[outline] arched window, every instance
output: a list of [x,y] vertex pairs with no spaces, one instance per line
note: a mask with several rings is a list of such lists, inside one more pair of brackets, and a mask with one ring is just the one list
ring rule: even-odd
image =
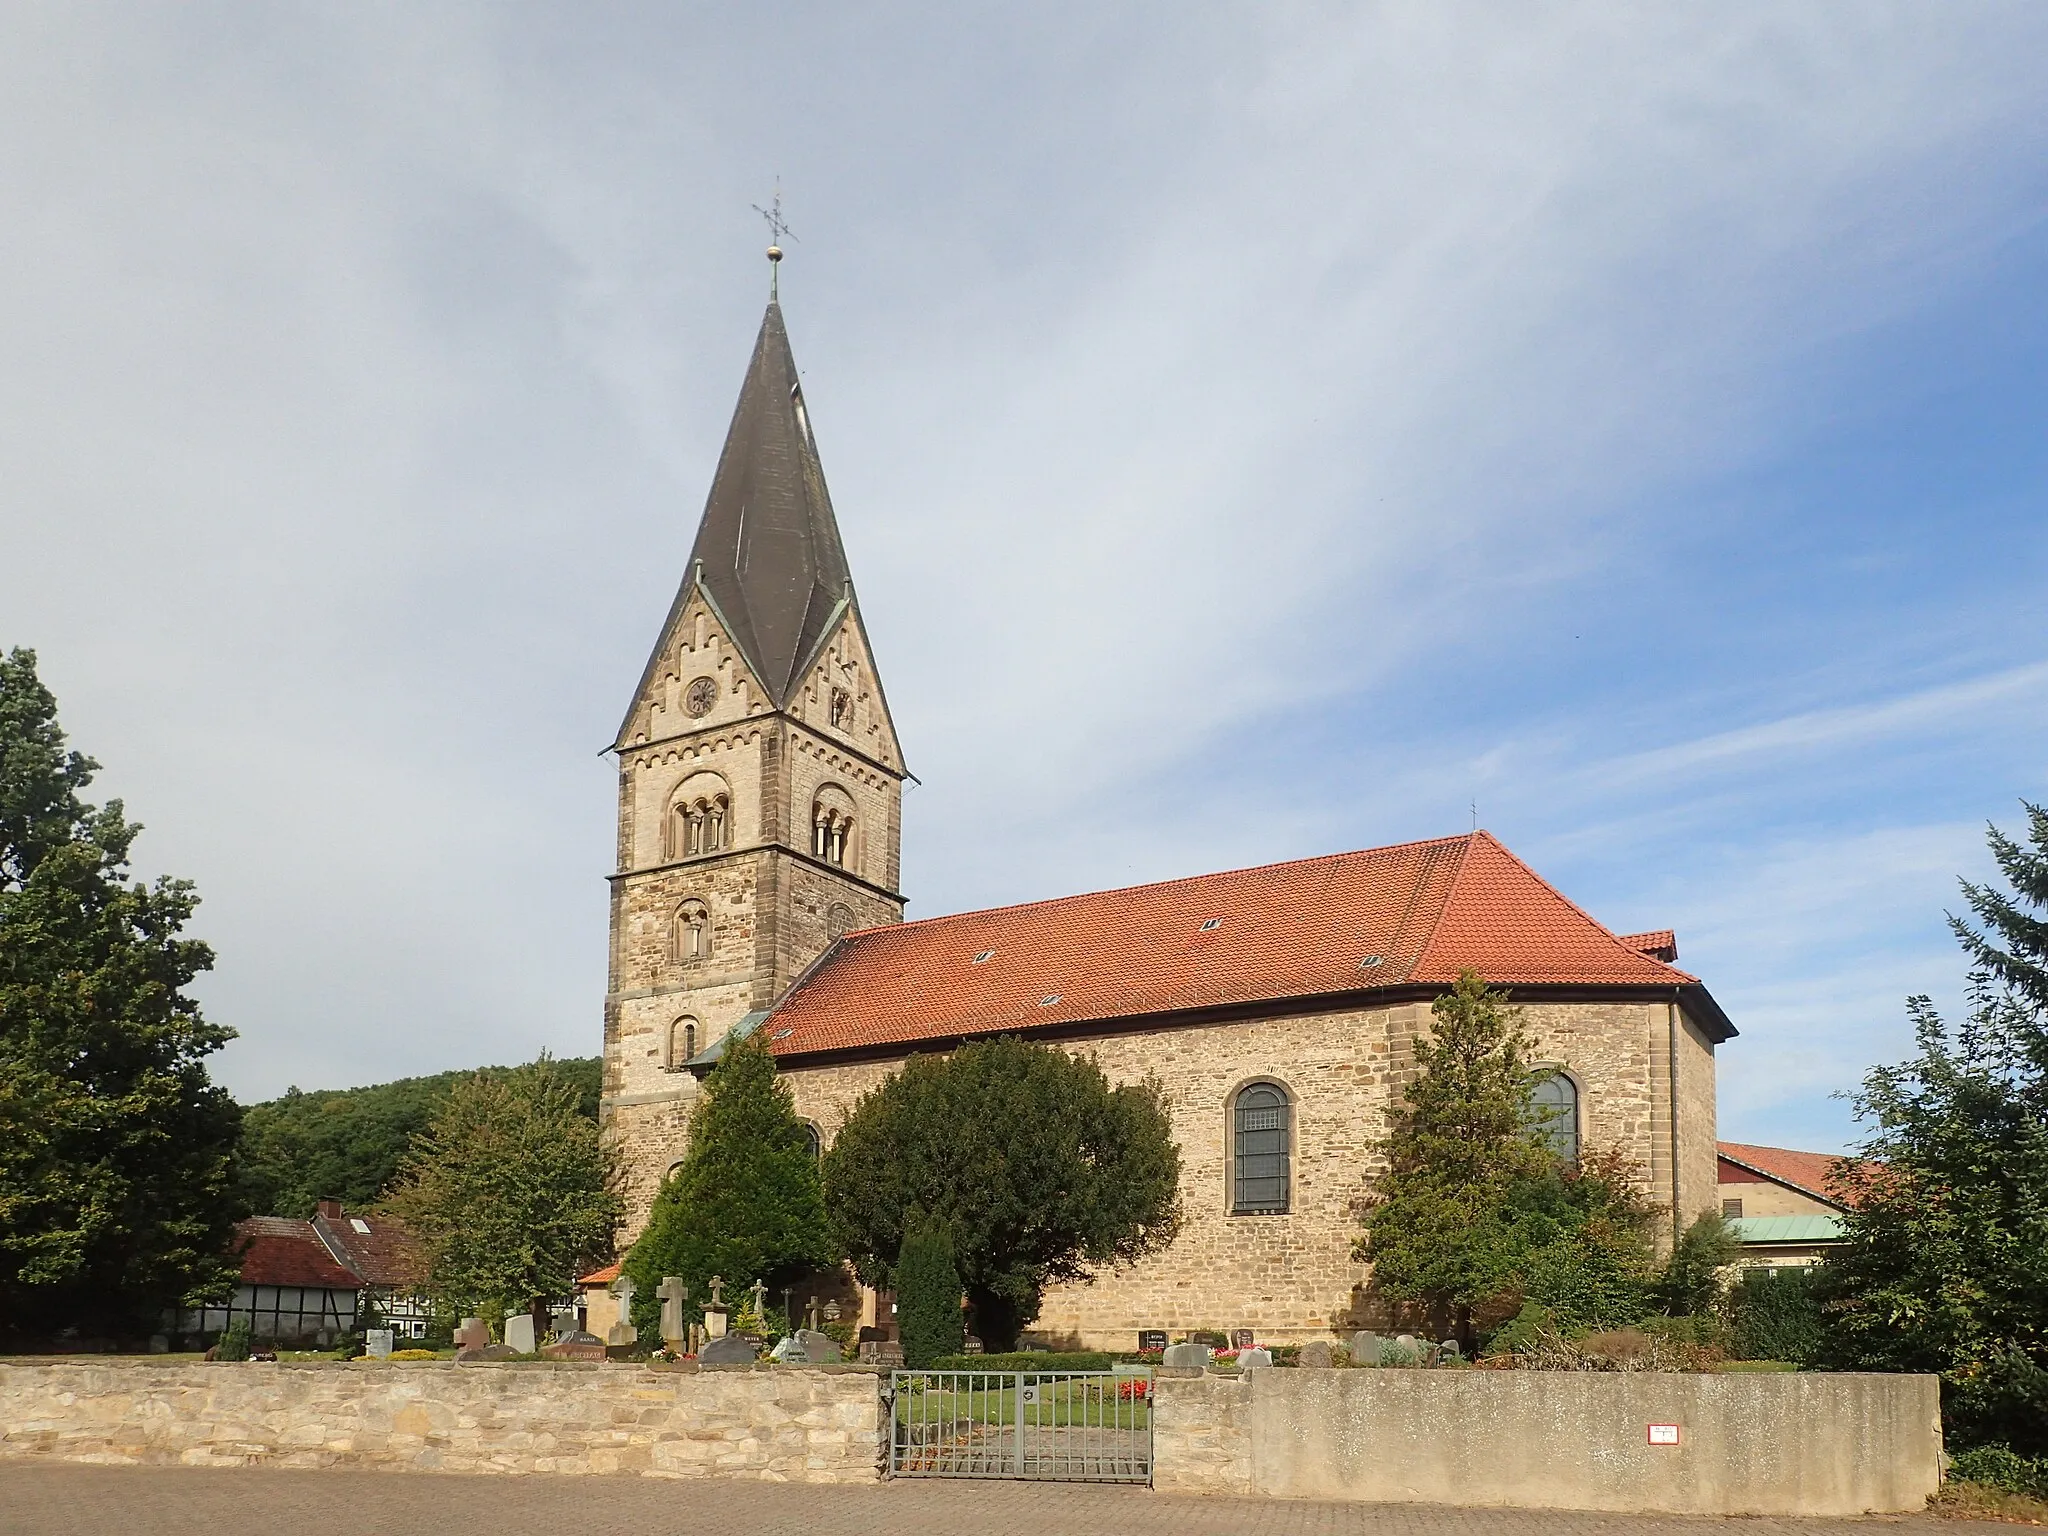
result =
[[676,961],[685,964],[710,958],[712,931],[709,910],[703,901],[692,898],[679,903],[675,918],[673,941],[673,954]]
[[806,1121],[803,1125],[808,1149],[811,1156],[816,1159],[822,1156],[822,1138],[818,1127],[813,1123]]
[[1551,1069],[1532,1088],[1530,1098],[1532,1117],[1544,1142],[1555,1155],[1566,1161],[1575,1161],[1580,1151],[1579,1094],[1577,1084],[1562,1071]]
[[679,786],[671,802],[666,839],[666,855],[673,860],[719,851],[731,845],[731,800],[726,784],[717,774],[702,772],[690,776]]
[[1232,1214],[1268,1214],[1288,1212],[1290,1204],[1291,1105],[1286,1091],[1278,1084],[1260,1081],[1240,1089],[1233,1100],[1231,1112],[1232,1159],[1231,1208]]
[[680,1070],[697,1054],[699,1034],[697,1019],[688,1015],[677,1018],[670,1027],[667,1066],[669,1070]]
[[831,695],[829,711],[830,724],[834,727],[844,727],[850,723],[852,699],[846,690],[834,688]]
[[819,790],[814,803],[811,853],[822,860],[843,868],[856,863],[854,843],[855,823],[853,803],[850,796],[836,786],[828,785]]

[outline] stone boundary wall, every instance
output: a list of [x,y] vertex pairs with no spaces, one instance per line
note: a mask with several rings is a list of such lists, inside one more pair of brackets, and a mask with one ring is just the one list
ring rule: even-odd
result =
[[[1565,1373],[1502,1371],[1253,1369],[1240,1378],[1163,1374],[1154,1385],[1155,1485],[1160,1490],[1375,1502],[1735,1515],[1842,1516],[1921,1509],[1940,1484],[1942,1454],[1937,1379],[1931,1376],[1800,1373]],[[1677,1445],[1650,1444],[1650,1425],[1677,1425]]]
[[875,1481],[880,1451],[879,1394],[874,1373],[855,1368],[646,1367],[608,1364],[400,1362],[221,1363],[71,1359],[58,1362],[0,1362],[0,1457],[47,1456],[89,1462],[201,1465],[343,1466],[481,1473],[626,1473],[687,1478],[713,1476],[824,1483]]

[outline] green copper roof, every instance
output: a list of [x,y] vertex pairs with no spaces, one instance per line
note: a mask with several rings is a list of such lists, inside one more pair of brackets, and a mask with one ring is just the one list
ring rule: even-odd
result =
[[1765,1244],[1839,1241],[1843,1235],[1843,1223],[1839,1216],[1828,1214],[1731,1218],[1726,1225],[1743,1244]]

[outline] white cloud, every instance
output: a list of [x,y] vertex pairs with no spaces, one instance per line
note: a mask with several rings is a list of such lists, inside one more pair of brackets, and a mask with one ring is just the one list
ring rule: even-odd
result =
[[[1740,6],[1672,13],[1590,4],[957,13],[535,7],[16,9],[0,34],[0,558],[10,572],[6,643],[37,643],[74,733],[150,827],[144,858],[198,878],[222,961],[209,1006],[243,1031],[227,1075],[251,1092],[597,1043],[610,791],[597,758],[679,574],[761,297],[751,202],[782,172],[800,239],[784,272],[791,323],[864,601],[914,768],[906,878],[918,911],[1225,863],[1353,824],[1343,772],[1261,755],[1281,725],[1463,648],[1509,646],[1529,597],[1586,580],[1658,532],[1623,515],[1660,489],[1776,449],[1826,405],[1799,392],[1828,347],[1969,280],[1984,250],[2028,215],[2003,190],[2040,149],[2035,71],[2048,18],[2029,6]],[[1775,736],[1722,732],[1639,775],[1849,740],[1856,710],[1825,706]],[[1252,777],[1283,775],[1219,812],[1213,787]],[[1935,724],[1997,700],[1953,697]]]

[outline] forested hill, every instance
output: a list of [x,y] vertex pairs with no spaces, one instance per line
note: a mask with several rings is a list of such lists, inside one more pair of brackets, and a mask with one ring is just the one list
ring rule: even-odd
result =
[[[249,1213],[308,1218],[320,1198],[335,1197],[354,1207],[374,1202],[391,1183],[414,1134],[426,1127],[456,1081],[470,1074],[453,1071],[357,1088],[303,1092],[293,1087],[281,1098],[245,1107],[240,1152],[239,1191]],[[556,1064],[580,1086],[583,1112],[596,1118],[602,1077],[600,1058],[562,1059]],[[494,1074],[517,1072],[517,1066],[479,1069]]]

